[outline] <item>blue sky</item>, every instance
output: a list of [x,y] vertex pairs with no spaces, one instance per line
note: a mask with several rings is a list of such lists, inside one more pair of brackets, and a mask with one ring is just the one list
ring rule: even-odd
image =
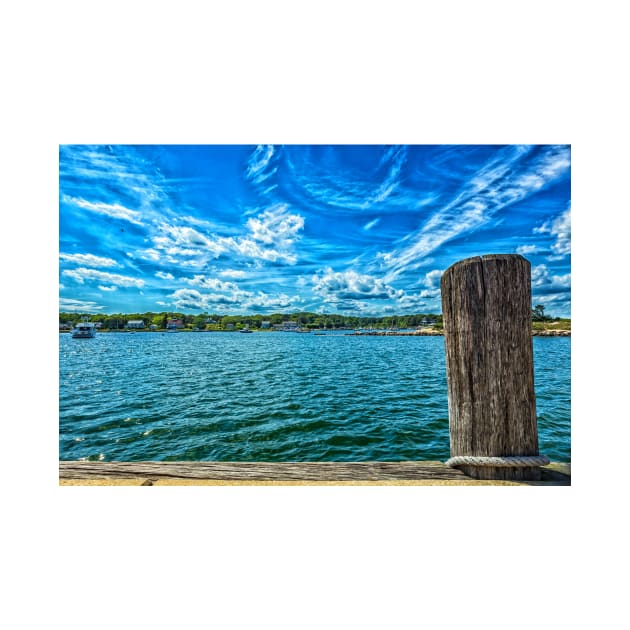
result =
[[59,156],[59,256],[60,310],[99,313],[161,311],[230,314],[306,311],[368,315],[441,312],[439,282],[444,269],[463,258],[492,253],[521,253],[532,263],[533,304],[543,304],[550,316],[571,316],[570,146],[566,145],[414,145],[410,146],[324,145],[142,145],[61,145]]

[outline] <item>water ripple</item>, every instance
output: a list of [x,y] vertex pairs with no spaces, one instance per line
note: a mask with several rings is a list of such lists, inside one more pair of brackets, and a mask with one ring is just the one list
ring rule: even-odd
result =
[[[249,336],[236,333],[182,333],[174,335],[146,334],[101,334],[89,341],[72,340],[69,335],[60,335],[60,437],[60,459],[133,460],[314,461],[418,460],[444,459],[449,456],[448,410],[443,339],[439,337],[361,337],[301,335],[286,333],[257,333]],[[570,461],[570,338],[534,338],[540,450],[556,461]]]

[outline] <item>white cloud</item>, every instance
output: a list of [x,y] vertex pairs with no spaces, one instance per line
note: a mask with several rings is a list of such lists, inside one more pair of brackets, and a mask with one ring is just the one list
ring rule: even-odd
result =
[[124,220],[137,225],[144,225],[140,220],[141,216],[140,212],[127,208],[119,204],[110,204],[102,202],[91,202],[80,198],[76,198],[65,196],[63,200],[81,208],[89,211]]
[[58,257],[62,260],[74,263],[95,267],[114,267],[119,265],[116,261],[110,258],[102,257],[90,254],[74,254],[60,253]]
[[160,260],[161,256],[160,252],[153,248],[149,248],[140,252],[141,257],[146,260],[151,260],[156,262]]
[[200,219],[192,216],[182,216],[180,219],[182,222],[195,225],[209,229],[213,229],[217,226],[209,221]]
[[198,286],[202,288],[207,288],[212,290],[225,292],[230,291],[234,292],[239,291],[239,287],[235,283],[229,282],[225,282],[215,278],[208,278],[203,275],[195,275],[192,279],[188,278],[182,278],[183,281],[192,286]]
[[173,299],[173,303],[176,308],[182,310],[188,309],[197,310],[206,310],[208,302],[207,300],[207,296],[203,296],[199,291],[192,289],[179,289],[169,296]]
[[538,246],[534,245],[524,245],[516,248],[516,253],[522,255],[534,254],[535,253],[539,250]]
[[440,297],[440,293],[441,293],[439,288],[435,288],[433,289],[426,289],[421,291],[420,294],[420,298],[425,298],[423,299],[431,298],[435,298]]
[[283,260],[290,264],[295,264],[297,261],[297,256],[293,253],[276,249],[263,247],[252,240],[248,239],[241,239],[237,240],[229,238],[229,240],[234,251],[245,257],[275,262],[279,260]]
[[362,230],[368,231],[375,226],[380,222],[380,217],[377,217],[363,226]]
[[198,256],[203,253],[200,249],[195,249],[175,247],[169,247],[166,251],[167,254],[171,256]]
[[247,272],[240,270],[233,270],[227,269],[218,272],[218,276],[219,275],[223,277],[238,278],[244,278],[248,275]]
[[569,273],[562,275],[551,275],[545,264],[535,266],[531,270],[531,276],[532,292],[537,295],[555,293],[565,293],[570,291],[571,283],[571,274]]
[[170,295],[176,308],[209,311],[218,311],[240,309],[247,311],[252,311],[264,309],[285,309],[303,301],[299,296],[290,296],[284,293],[276,294],[267,294],[262,292],[254,293],[242,290],[232,283],[223,283],[219,280],[200,277],[198,284],[201,288],[211,288],[219,292],[203,293],[196,289],[178,289]]
[[246,309],[258,310],[259,309],[285,309],[291,307],[295,304],[303,303],[303,300],[298,296],[290,296],[284,293],[278,294],[266,294],[262,292],[258,292],[256,295],[246,300],[242,306]]
[[197,288],[191,289],[179,289],[169,296],[173,299],[177,308],[189,308],[205,310],[213,309],[223,305],[238,306],[255,296],[252,292],[242,290],[234,282],[227,282],[214,278],[209,278],[203,275],[196,275],[192,278],[182,278],[181,280],[191,286],[210,291],[202,294]]
[[277,168],[272,169],[271,171],[265,172],[271,161],[274,155],[274,149],[273,145],[259,145],[252,154],[248,161],[248,167],[246,173],[246,177],[255,183],[260,184],[274,174],[277,170]]
[[91,301],[87,301],[65,298],[60,298],[59,303],[59,307],[61,311],[72,312],[90,312],[96,310],[101,310],[105,307],[99,305],[96,303]]
[[[156,248],[172,254],[169,250],[176,248],[182,248],[185,250],[198,250],[201,248],[211,252],[216,258],[228,249],[221,243],[221,239],[215,240],[188,226],[174,226],[164,223],[159,226],[160,231],[166,235],[154,237],[153,241]],[[181,254],[181,249],[175,251]]]
[[86,280],[96,280],[118,286],[129,287],[134,286],[140,288],[145,284],[144,280],[118,274],[114,274],[81,267],[73,270],[64,270],[61,274],[72,278],[81,284]]
[[422,309],[428,305],[422,295],[411,295],[405,294],[398,301],[396,307],[389,307],[389,312],[406,311],[417,311]]
[[285,248],[291,246],[296,239],[299,231],[304,227],[304,220],[302,216],[289,213],[287,205],[283,204],[266,210],[255,218],[251,218],[246,222],[253,239],[268,245],[273,244],[278,247]]
[[427,287],[438,288],[440,287],[440,281],[443,274],[443,270],[435,269],[425,274],[425,284]]
[[542,304],[547,310],[545,315],[552,317],[571,317],[571,295],[567,291],[554,293],[536,294],[533,298],[533,305]]
[[[145,250],[141,254],[143,258],[178,265],[193,267],[202,267],[208,263],[209,258],[217,258],[222,255],[232,252],[244,257],[273,262],[280,261],[295,265],[297,257],[293,250],[294,243],[299,239],[299,233],[304,225],[304,218],[298,214],[289,212],[286,203],[269,208],[255,217],[249,218],[246,224],[247,232],[244,237],[222,236],[207,234],[189,226],[172,225],[162,222],[158,227],[159,233],[153,237],[153,247]],[[174,256],[192,258],[183,262]]]
[[[313,291],[322,297],[326,303],[333,305],[337,309],[356,310],[368,313],[373,307],[373,300],[380,300],[394,302],[378,308],[382,312],[417,312],[421,310],[425,310],[429,303],[440,297],[439,281],[443,271],[437,269],[425,274],[425,283],[429,288],[422,291],[418,294],[410,294],[385,283],[382,279],[372,276],[360,274],[352,270],[341,272],[335,272],[328,267],[322,275],[313,275],[312,280],[314,284]],[[436,307],[433,303],[431,308]]]
[[353,270],[341,272],[335,272],[329,268],[323,276],[315,275],[312,279],[314,283],[313,291],[321,296],[328,302],[335,302],[343,300],[388,299],[395,299],[405,295],[403,291],[397,290],[386,284],[382,280],[372,276],[359,274]]
[[161,279],[168,280],[174,280],[174,276],[171,273],[159,271],[155,273],[155,276]]
[[98,285],[98,288],[102,291],[109,292],[118,290],[116,286],[108,286]]
[[178,262],[179,266],[183,267],[196,268],[201,268],[206,266],[206,262],[202,259],[189,259],[191,260],[186,260]]
[[533,229],[535,233],[548,233],[557,240],[550,246],[555,255],[551,259],[558,260],[571,253],[571,217],[570,208],[567,208],[565,211],[554,219],[546,222],[542,226]]

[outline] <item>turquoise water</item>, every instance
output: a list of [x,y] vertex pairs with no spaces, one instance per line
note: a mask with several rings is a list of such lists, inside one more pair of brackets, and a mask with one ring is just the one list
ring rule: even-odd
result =
[[[168,333],[109,334],[89,340],[75,340],[65,333],[60,335],[59,453],[62,460],[80,459],[113,461],[154,460],[293,461],[441,460],[449,458],[448,410],[443,337],[371,337],[285,333]],[[540,451],[555,461],[570,461],[570,338],[534,338],[535,375]]]

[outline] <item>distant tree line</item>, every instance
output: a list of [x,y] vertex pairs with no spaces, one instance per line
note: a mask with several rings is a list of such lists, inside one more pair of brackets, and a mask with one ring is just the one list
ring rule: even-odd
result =
[[296,322],[299,327],[306,329],[375,328],[379,329],[396,328],[415,328],[429,322],[438,328],[442,326],[442,314],[393,315],[381,317],[361,317],[336,314],[323,314],[308,312],[300,312],[288,314],[276,313],[265,315],[222,315],[207,313],[195,315],[168,311],[170,312],[118,313],[109,315],[103,314],[59,312],[59,323],[73,326],[78,322],[84,320],[101,324],[101,329],[116,330],[124,330],[129,320],[142,320],[147,328],[152,325],[159,329],[166,329],[168,320],[173,319],[180,320],[184,328],[204,330],[226,330],[229,326],[238,329],[246,326],[252,329],[261,329],[264,322],[269,322],[270,327],[289,321]]
[[[168,320],[173,319],[181,321],[183,328],[205,330],[226,330],[230,328],[239,329],[245,327],[252,329],[261,329],[264,322],[269,322],[270,327],[289,321],[296,322],[299,327],[306,329],[337,329],[346,328],[350,329],[367,328],[383,329],[394,328],[415,328],[430,322],[436,328],[443,328],[442,314],[423,313],[408,315],[391,315],[379,317],[362,317],[337,314],[324,314],[308,312],[299,312],[288,314],[281,313],[249,315],[223,315],[204,313],[194,315],[169,311],[170,312],[119,313],[111,314],[73,313],[59,312],[59,323],[73,326],[78,322],[84,320],[101,324],[101,329],[114,330],[125,330],[129,320],[142,320],[146,328],[153,326],[160,330],[166,329]],[[547,322],[561,320],[546,315],[544,305],[537,304],[532,308],[532,322]]]

